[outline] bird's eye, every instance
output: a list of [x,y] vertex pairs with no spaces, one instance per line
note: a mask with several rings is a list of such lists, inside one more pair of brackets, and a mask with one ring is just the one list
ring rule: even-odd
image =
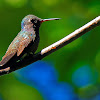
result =
[[35,24],[36,22],[37,24],[37,20],[36,19],[32,19],[31,22]]
[[31,21],[33,24],[35,20],[33,19]]

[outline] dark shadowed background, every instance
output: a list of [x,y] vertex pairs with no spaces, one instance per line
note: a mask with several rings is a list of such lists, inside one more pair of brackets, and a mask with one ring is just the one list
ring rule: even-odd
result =
[[[84,35],[73,42],[64,47],[43,59],[43,60],[36,62],[22,69],[16,71],[10,74],[0,77],[0,100],[100,100],[100,44],[100,26],[99,26]],[[29,14],[33,14],[41,18],[52,18],[57,17],[62,19],[58,21],[51,21],[43,23],[40,28],[40,40],[39,47],[37,51],[37,52],[49,45],[55,42],[69,34],[78,28],[82,26],[91,20],[100,15],[100,1],[98,0],[0,0],[0,59],[2,58],[11,42],[20,30],[21,28],[21,21],[23,17]]]

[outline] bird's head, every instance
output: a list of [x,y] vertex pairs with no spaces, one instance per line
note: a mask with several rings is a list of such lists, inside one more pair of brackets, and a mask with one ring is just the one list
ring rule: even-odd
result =
[[39,29],[41,23],[46,21],[55,20],[59,20],[61,18],[52,18],[46,19],[42,19],[34,15],[29,15],[25,16],[22,20],[21,25],[22,30],[24,28],[31,28],[31,27],[35,29]]

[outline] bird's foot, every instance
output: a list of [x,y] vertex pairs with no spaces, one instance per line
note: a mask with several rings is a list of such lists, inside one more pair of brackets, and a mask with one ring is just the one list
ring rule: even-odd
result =
[[0,69],[0,73],[3,73],[4,72],[8,74],[10,69],[10,67],[6,67],[8,68]]

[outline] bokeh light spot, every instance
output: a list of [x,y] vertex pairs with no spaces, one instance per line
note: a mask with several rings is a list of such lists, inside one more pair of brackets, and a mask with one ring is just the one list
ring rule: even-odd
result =
[[58,0],[43,0],[43,1],[46,5],[51,6],[56,4],[60,1]]
[[16,8],[18,8],[24,6],[27,2],[27,0],[5,0],[7,4],[12,6]]

